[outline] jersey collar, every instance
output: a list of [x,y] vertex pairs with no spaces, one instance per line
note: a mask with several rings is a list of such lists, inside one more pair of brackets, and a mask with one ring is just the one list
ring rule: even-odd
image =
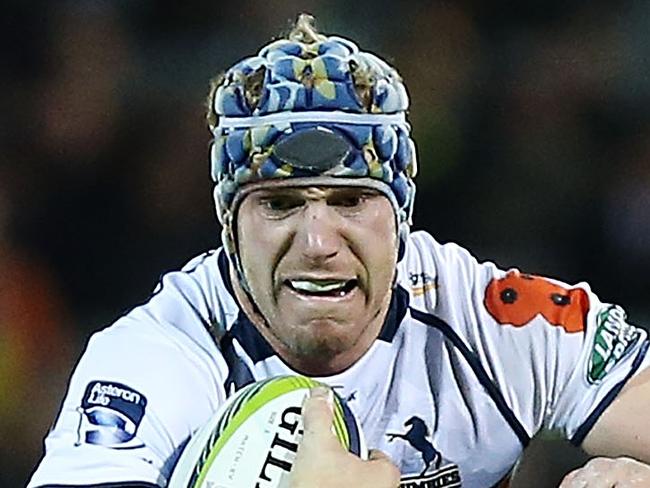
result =
[[[263,337],[247,315],[240,307],[238,317],[226,333],[235,338],[254,363],[270,358],[276,354],[268,342]],[[409,294],[402,286],[396,285],[392,292],[391,300],[385,320],[377,340],[391,343],[407,311],[409,303]],[[235,303],[237,302],[230,277],[228,260],[225,252],[221,250],[218,257],[218,265],[222,280],[228,292]]]

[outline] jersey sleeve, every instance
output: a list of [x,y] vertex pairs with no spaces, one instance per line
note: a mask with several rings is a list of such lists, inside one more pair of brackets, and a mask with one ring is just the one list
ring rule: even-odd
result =
[[158,293],[145,305],[135,309],[108,328],[92,336],[73,374],[56,423],[45,440],[45,455],[27,487],[54,486],[165,486],[182,448],[192,433],[205,423],[225,398],[222,382],[226,375],[226,367],[204,326],[208,307],[190,295],[202,293],[196,278],[180,272],[165,277]]
[[435,298],[413,295],[414,306],[427,309],[449,325],[466,345],[470,353],[502,395],[513,415],[531,437],[541,429],[557,431],[577,445],[581,444],[591,428],[630,378],[648,366],[650,358],[647,354],[648,340],[646,331],[629,323],[623,309],[619,306],[602,302],[585,283],[570,285],[554,279],[524,273],[516,269],[503,270],[491,263],[479,263],[465,250],[454,244],[439,245],[426,233],[413,238],[410,267],[416,269],[415,275],[428,275],[435,284],[431,293]]

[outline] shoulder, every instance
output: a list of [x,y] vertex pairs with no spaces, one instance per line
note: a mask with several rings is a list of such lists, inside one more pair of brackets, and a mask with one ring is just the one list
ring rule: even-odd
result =
[[410,270],[426,269],[438,275],[442,274],[457,273],[465,269],[480,268],[484,266],[494,268],[493,263],[479,263],[475,257],[465,248],[453,242],[440,243],[426,231],[417,231],[410,234],[407,243],[405,255],[397,266],[404,278],[413,274]]
[[180,269],[164,274],[151,295],[145,302],[133,308],[109,326],[91,336],[86,349],[77,367],[77,371],[99,372],[105,367],[118,377],[122,374],[131,381],[141,376],[144,384],[152,378],[151,371],[156,371],[156,376],[165,378],[169,384],[188,385],[193,383],[190,376],[199,382],[227,377],[227,366],[223,359],[217,340],[221,330],[225,330],[238,314],[238,307],[229,292],[219,269],[219,251],[210,251],[193,259]]
[[154,324],[170,335],[183,336],[201,345],[213,343],[213,337],[218,336],[235,320],[240,310],[229,283],[227,258],[221,249],[206,252],[194,258],[179,270],[170,271],[163,275],[149,298],[143,303],[130,310],[119,322],[137,321]]
[[[46,454],[33,479],[31,486],[65,481],[79,486],[126,479],[161,483],[169,474],[180,448],[192,433],[206,421],[226,398],[224,383],[231,372],[218,342],[219,331],[228,327],[232,316],[237,316],[237,306],[227,288],[227,279],[220,270],[219,251],[204,253],[179,270],[166,273],[146,302],[130,310],[111,325],[91,336],[70,380],[67,393],[54,428],[46,439]],[[102,470],[96,470],[99,455],[102,459]],[[221,267],[228,269],[223,257]]]
[[412,306],[432,312],[440,305],[441,301],[445,301],[455,297],[461,302],[466,301],[465,295],[476,289],[477,284],[488,281],[497,272],[497,268],[491,263],[479,263],[475,257],[466,249],[455,243],[440,243],[425,231],[415,231],[409,237],[404,257],[398,265],[398,283],[409,292]]

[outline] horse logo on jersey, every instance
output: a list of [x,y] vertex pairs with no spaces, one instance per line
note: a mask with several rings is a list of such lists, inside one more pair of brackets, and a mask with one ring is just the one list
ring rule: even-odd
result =
[[[406,442],[414,449],[420,453],[424,467],[419,474],[402,476],[400,486],[406,488],[449,488],[461,486],[460,472],[456,465],[450,464],[441,468],[442,456],[429,439],[428,429],[424,421],[415,415],[407,420],[404,425],[408,430],[404,433],[387,433],[388,442],[400,439]],[[428,473],[432,466],[434,470]]]
[[79,411],[80,415],[80,420],[77,445],[84,443],[104,446],[116,449],[134,449],[144,446],[135,436],[138,427],[143,417],[147,401],[144,395],[122,384],[114,382],[91,381],[86,388]]
[[589,301],[587,293],[582,288],[567,288],[542,277],[525,274],[521,274],[517,271],[510,271],[502,278],[491,280],[486,289],[484,303],[491,316],[500,324],[508,324],[517,327],[521,327],[532,321],[536,316],[540,315],[551,325],[562,327],[568,333],[582,332],[585,328],[586,317],[589,310]]

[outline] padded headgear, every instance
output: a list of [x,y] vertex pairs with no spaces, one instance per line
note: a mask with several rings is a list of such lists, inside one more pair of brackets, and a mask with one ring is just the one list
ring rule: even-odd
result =
[[360,51],[353,42],[342,38],[317,34],[308,23],[300,32],[302,16],[290,38],[273,42],[262,48],[257,55],[242,60],[229,69],[211,94],[209,120],[214,138],[211,149],[212,178],[215,182],[214,196],[219,219],[223,226],[223,242],[239,270],[234,232],[237,209],[244,196],[267,180],[290,180],[292,186],[343,185],[372,187],[386,195],[393,205],[402,246],[408,233],[415,193],[416,153],[406,118],[408,95],[399,75],[392,67],[373,54]]

